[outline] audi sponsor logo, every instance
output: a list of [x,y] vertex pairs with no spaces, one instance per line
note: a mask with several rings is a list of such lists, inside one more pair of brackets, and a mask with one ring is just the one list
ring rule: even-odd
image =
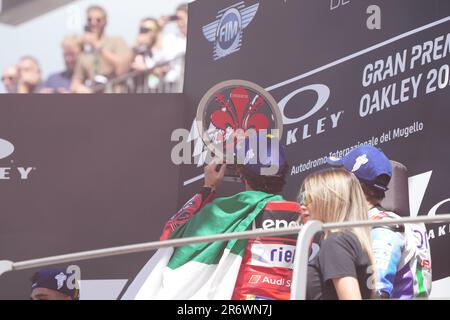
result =
[[252,275],[248,283],[251,284],[267,284],[276,286],[280,286],[290,288],[291,286],[291,279],[286,279],[282,277],[277,277],[257,275]]

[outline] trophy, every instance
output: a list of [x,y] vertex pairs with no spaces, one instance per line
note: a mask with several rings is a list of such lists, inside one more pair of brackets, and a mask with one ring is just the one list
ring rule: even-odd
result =
[[237,170],[236,151],[240,140],[237,138],[253,133],[270,134],[280,139],[282,137],[283,125],[282,116],[279,108],[275,100],[270,94],[257,84],[248,81],[240,80],[229,80],[220,83],[211,88],[203,97],[200,102],[197,112],[196,121],[199,134],[211,155],[226,160],[227,165],[227,169],[225,173],[225,180],[230,181],[240,181]]

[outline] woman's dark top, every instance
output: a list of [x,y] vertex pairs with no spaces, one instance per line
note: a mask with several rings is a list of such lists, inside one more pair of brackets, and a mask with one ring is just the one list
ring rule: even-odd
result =
[[336,300],[338,297],[332,279],[347,277],[352,277],[357,279],[360,289],[362,298],[367,299],[371,298],[371,290],[369,286],[374,283],[370,278],[372,270],[370,267],[370,260],[367,254],[363,249],[358,239],[354,233],[348,231],[332,233],[320,242],[320,250],[318,254],[310,260],[308,267],[307,290],[307,299],[316,300]]

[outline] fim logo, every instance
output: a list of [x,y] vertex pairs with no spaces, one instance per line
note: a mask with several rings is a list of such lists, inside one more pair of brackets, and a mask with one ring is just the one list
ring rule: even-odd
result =
[[204,35],[207,40],[214,43],[214,50],[213,57],[215,61],[240,50],[242,43],[242,32],[251,22],[255,16],[259,7],[259,3],[251,6],[246,7],[243,1],[230,7],[220,10],[215,21],[203,27],[202,30]]

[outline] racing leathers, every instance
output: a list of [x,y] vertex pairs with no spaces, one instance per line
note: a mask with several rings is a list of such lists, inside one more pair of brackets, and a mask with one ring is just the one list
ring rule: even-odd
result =
[[[410,299],[415,298],[426,298],[430,295],[432,281],[431,274],[431,261],[430,248],[424,224],[406,224],[402,225],[379,227],[372,228],[372,242],[376,273],[377,277],[376,286],[376,293],[379,298]],[[382,207],[376,206],[369,210],[369,217],[371,220],[394,219],[401,217],[392,212],[385,211]]]
[[[248,240],[233,292],[232,300],[288,300],[290,296],[290,291],[295,253],[296,235],[292,236],[264,237]],[[284,201],[273,201],[268,203],[263,210],[253,222],[252,229],[266,229],[298,226],[302,221],[302,211],[299,203]],[[160,240],[167,240],[176,229],[188,221],[207,204],[215,199],[215,192],[208,188],[202,188],[200,192],[193,197],[182,207],[180,211],[167,222]]]

